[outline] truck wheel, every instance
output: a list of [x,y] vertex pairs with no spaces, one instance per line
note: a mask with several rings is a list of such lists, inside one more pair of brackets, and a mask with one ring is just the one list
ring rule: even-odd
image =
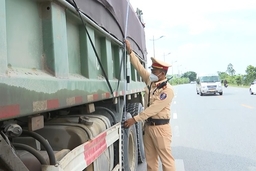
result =
[[[135,125],[137,133],[137,137],[138,153],[138,161],[139,163],[143,163],[145,160],[144,144],[143,141],[143,123],[141,122],[137,122]],[[128,103],[126,107],[126,111],[128,112],[133,116],[135,116],[139,114],[143,109],[142,104],[140,103]]]
[[[128,128],[122,128],[122,166],[122,171],[135,171],[137,170],[138,160],[138,155],[137,150],[138,152],[137,146],[137,142],[136,129],[135,125],[133,125]],[[127,113],[127,117],[126,119],[132,118],[131,114],[129,113]]]

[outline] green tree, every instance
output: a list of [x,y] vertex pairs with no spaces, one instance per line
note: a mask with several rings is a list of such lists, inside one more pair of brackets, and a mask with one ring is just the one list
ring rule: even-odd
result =
[[189,81],[195,81],[197,76],[196,72],[192,71],[187,71],[189,72],[186,72],[181,76],[184,77],[189,79]]
[[229,76],[226,72],[223,72],[219,71],[217,72],[221,80],[228,80]]
[[235,77],[235,81],[238,86],[240,86],[242,83],[243,76],[241,75],[236,75]]
[[233,67],[233,66],[230,62],[227,67],[227,71],[226,71],[229,75],[234,76],[236,71],[235,70]]
[[245,76],[245,80],[246,84],[249,84],[256,79],[256,67],[255,67],[251,65],[249,65],[248,67],[247,65],[246,71],[247,75]]

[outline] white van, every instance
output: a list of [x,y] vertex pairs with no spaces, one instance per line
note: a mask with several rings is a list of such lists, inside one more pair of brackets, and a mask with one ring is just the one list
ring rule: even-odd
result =
[[201,97],[202,96],[206,94],[214,94],[219,93],[217,94],[222,95],[223,93],[223,91],[220,78],[219,77],[217,74],[202,74],[198,76],[196,82],[197,82],[196,87],[196,91],[198,95],[199,93]]

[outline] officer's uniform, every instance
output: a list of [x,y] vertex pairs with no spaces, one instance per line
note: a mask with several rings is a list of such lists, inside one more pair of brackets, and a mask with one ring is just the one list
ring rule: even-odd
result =
[[[133,118],[137,121],[146,121],[145,126],[144,142],[146,158],[147,162],[147,171],[158,171],[158,157],[161,159],[163,171],[176,171],[174,158],[171,154],[171,138],[172,136],[171,127],[169,123],[170,117],[170,106],[174,95],[172,87],[168,82],[166,86],[160,89],[157,89],[157,85],[167,80],[166,79],[155,83],[151,83],[149,78],[150,74],[141,64],[137,57],[135,55],[132,51],[130,55],[130,60],[133,65],[140,75],[145,83],[147,84],[146,91],[144,98],[145,102],[145,110],[140,113]],[[170,65],[164,62],[152,58],[152,68],[166,69],[167,70]],[[150,91],[150,98],[147,97]]]

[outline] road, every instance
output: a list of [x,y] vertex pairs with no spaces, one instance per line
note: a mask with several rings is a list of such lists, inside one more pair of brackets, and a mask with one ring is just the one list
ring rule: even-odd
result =
[[[176,160],[177,167],[177,171],[256,171],[256,95],[250,95],[247,88],[239,88],[231,87],[225,88],[222,96],[214,95],[200,96],[196,94],[195,84],[188,84],[184,85],[174,86],[175,96],[172,103],[172,116],[171,123],[173,135],[172,148],[172,153]],[[138,171],[146,171],[146,164],[144,163],[139,166]]]

